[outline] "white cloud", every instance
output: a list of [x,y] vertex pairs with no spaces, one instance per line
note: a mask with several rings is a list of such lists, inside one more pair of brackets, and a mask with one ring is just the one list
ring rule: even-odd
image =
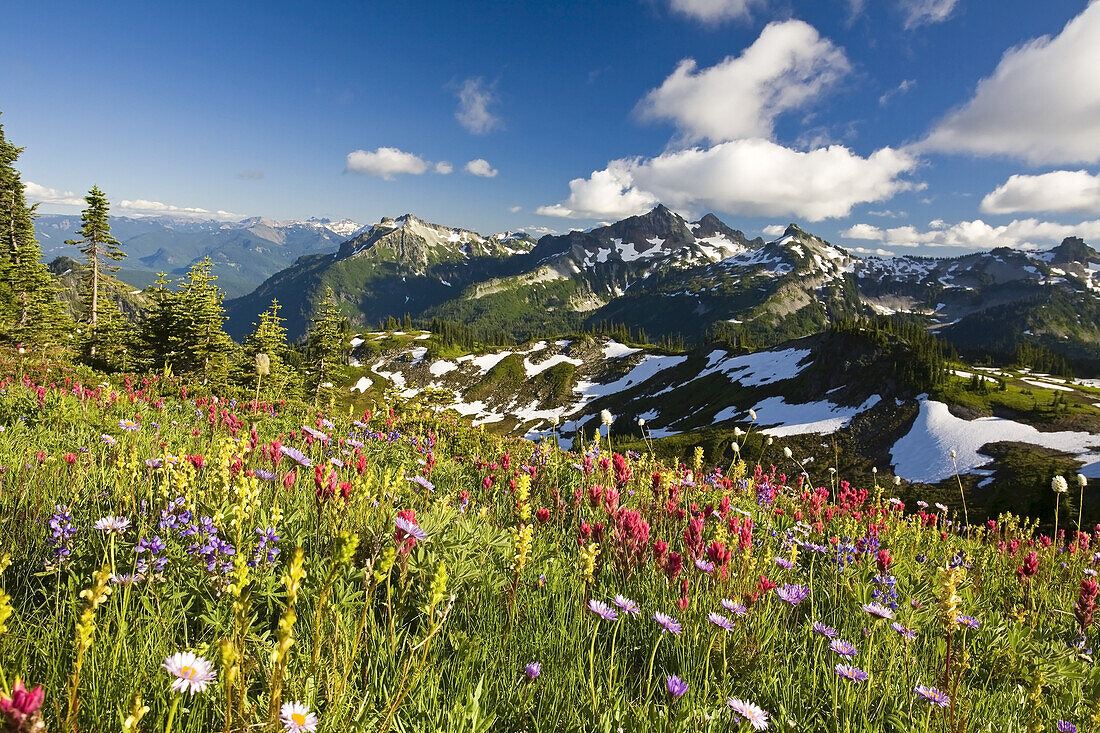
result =
[[757,216],[791,215],[811,221],[848,215],[855,204],[889,199],[898,192],[919,187],[898,177],[915,168],[916,159],[901,151],[886,147],[864,158],[839,145],[802,152],[759,139],[729,141],[704,150],[697,148],[667,153],[649,159],[635,158],[610,161],[606,169],[594,172],[588,179],[577,178],[570,182],[570,197],[557,205],[539,207],[539,214],[575,218],[619,218],[644,212],[659,202],[681,211],[704,208],[736,215]]
[[25,198],[32,203],[40,203],[56,205],[85,207],[86,203],[83,198],[71,191],[61,191],[43,186],[27,180],[24,184]]
[[393,147],[380,147],[374,151],[355,150],[347,155],[346,166],[346,171],[381,177],[385,180],[392,180],[396,174],[407,174],[418,175],[422,174],[428,169],[428,163],[420,157]]
[[1069,171],[1061,170],[1038,175],[1013,175],[1006,182],[984,197],[981,203],[981,210],[986,213],[1005,214],[1024,212],[1064,212],[1079,211],[1100,214],[1100,175],[1091,175],[1085,170]]
[[780,114],[801,107],[817,98],[850,71],[850,65],[843,51],[819,35],[813,27],[799,19],[768,24],[757,40],[737,57],[728,57],[714,66],[699,71],[693,58],[683,60],[661,86],[650,91],[639,103],[637,112],[644,119],[670,119],[676,124],[685,140],[694,143],[705,139],[716,142],[749,137],[771,138],[775,120]]
[[848,247],[848,251],[861,255],[872,255],[884,257],[892,257],[897,256],[895,252],[881,248]]
[[1066,237],[1077,236],[1093,240],[1100,238],[1100,220],[1086,221],[1071,225],[1028,218],[1013,221],[1005,225],[993,226],[981,220],[962,221],[950,226],[939,220],[931,222],[928,230],[922,231],[910,225],[887,229],[882,229],[866,224],[857,224],[841,232],[841,236],[850,239],[879,242],[882,246],[910,248],[918,247],[972,249],[990,249],[994,247],[1005,246],[1022,249],[1037,249],[1059,243]]
[[786,231],[786,226],[778,224],[774,224],[763,227],[762,233],[767,236],[779,237]]
[[707,22],[724,21],[731,19],[748,17],[752,6],[766,4],[767,0],[670,0],[670,7],[674,11],[701,21]]
[[946,116],[920,145],[923,149],[953,152],[1020,157],[1032,163],[1094,163],[1100,161],[1100,45],[1100,2],[1093,1],[1055,37],[1044,36],[1005,52],[992,75],[980,81],[972,100]]
[[522,206],[516,205],[509,207],[509,211],[512,213],[517,213],[521,211],[522,210]]
[[481,77],[466,79],[458,90],[459,107],[455,114],[456,118],[464,128],[475,135],[483,135],[502,127],[502,120],[489,109],[498,101],[492,87],[487,87]]
[[447,161],[440,161],[435,164],[434,169],[437,174],[447,175],[453,172],[453,167],[451,163]]
[[915,80],[907,79],[899,83],[898,86],[888,91],[879,97],[879,102],[880,106],[885,106],[893,96],[905,93],[917,85]]
[[135,200],[122,200],[118,202],[114,209],[113,213],[135,216],[171,216],[185,218],[222,220],[223,221],[238,221],[245,216],[222,210],[213,211],[198,207],[183,207],[152,200],[139,199]]
[[484,159],[478,158],[467,162],[464,169],[469,173],[476,176],[488,178],[492,178],[498,175],[499,171],[491,167],[490,163]]
[[908,30],[924,25],[942,22],[948,19],[958,4],[958,0],[900,0],[900,7],[905,16],[904,27]]

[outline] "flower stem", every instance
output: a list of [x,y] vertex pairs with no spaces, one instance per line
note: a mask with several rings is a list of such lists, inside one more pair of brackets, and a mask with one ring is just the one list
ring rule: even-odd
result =
[[165,733],[170,733],[172,732],[176,713],[180,703],[181,695],[177,694],[174,698],[170,709],[165,728]]

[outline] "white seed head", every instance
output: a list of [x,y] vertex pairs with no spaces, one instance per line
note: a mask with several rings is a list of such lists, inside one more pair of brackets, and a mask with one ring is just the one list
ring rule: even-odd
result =
[[757,419],[757,415],[755,411],[756,410],[750,409],[748,413],[752,421],[754,421]]
[[1056,493],[1066,493],[1068,490],[1068,484],[1066,480],[1063,476],[1059,475],[1053,478],[1051,484],[1052,490]]
[[600,414],[602,424],[605,425],[610,426],[615,419],[608,409],[603,409]]
[[1080,488],[1084,489],[1087,485],[1087,479],[1084,475],[1079,473],[1076,477]]
[[637,423],[640,428],[645,426],[646,422],[644,418],[639,417],[637,420]]
[[955,449],[951,449],[950,452],[950,456],[953,460],[957,457],[957,453]]
[[792,450],[788,447],[784,447],[783,452],[786,458],[791,459],[793,455]]
[[872,469],[872,473],[877,475],[878,471],[877,467],[873,467]]

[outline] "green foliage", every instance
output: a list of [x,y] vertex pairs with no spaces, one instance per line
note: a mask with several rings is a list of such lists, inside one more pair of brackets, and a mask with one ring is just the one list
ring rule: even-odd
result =
[[[100,327],[100,293],[105,273],[118,272],[119,266],[110,263],[122,261],[126,255],[121,248],[121,244],[111,233],[108,202],[104,193],[94,186],[85,198],[87,205],[80,216],[82,225],[77,234],[82,238],[71,240],[66,240],[66,244],[77,246],[85,256],[84,277],[85,291],[83,295],[84,307],[84,319],[88,325],[88,330],[83,341],[89,357],[95,359],[98,348],[107,340]],[[113,331],[112,336],[117,337],[120,328],[117,323],[107,327]],[[112,317],[120,318],[122,314],[114,313]]]
[[[285,319],[278,315],[281,307],[277,300],[273,300],[270,307],[259,315],[259,321],[255,326],[255,330],[245,338],[242,360],[238,366],[239,381],[248,387],[255,389],[258,396],[266,395],[273,399],[297,397],[300,391],[300,374],[287,362],[291,352],[287,342],[287,330],[283,324]],[[266,367],[263,366],[261,354],[266,358]]]
[[331,288],[327,288],[325,298],[313,321],[308,337],[308,371],[307,386],[313,397],[315,404],[327,404],[334,394],[334,379],[339,367],[346,362],[348,352],[346,335],[348,329],[346,320],[342,317]]

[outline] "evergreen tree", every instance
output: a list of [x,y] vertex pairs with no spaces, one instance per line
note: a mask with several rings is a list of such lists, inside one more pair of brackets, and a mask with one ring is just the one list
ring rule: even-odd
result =
[[200,377],[203,384],[225,382],[234,353],[235,345],[223,329],[225,318],[222,293],[215,283],[217,276],[212,274],[212,261],[207,257],[191,267],[176,296],[178,309],[176,326],[169,335],[174,355],[173,367],[180,372]]
[[33,228],[34,207],[27,207],[20,174],[13,166],[23,150],[8,142],[0,124],[0,237],[3,241],[0,251],[0,335],[10,340],[36,346],[58,345],[62,340],[62,334],[72,334],[71,322],[66,316],[57,297],[57,290],[47,269],[40,261],[41,254]]
[[109,204],[103,192],[94,185],[84,200],[88,204],[81,216],[82,227],[78,232],[80,239],[66,240],[66,244],[77,245],[86,258],[85,275],[85,318],[89,324],[88,353],[94,359],[100,339],[98,326],[100,307],[99,302],[100,286],[105,273],[117,272],[120,267],[109,263],[121,261],[126,255],[121,248],[121,243],[111,235],[109,216]]
[[[243,383],[259,390],[260,384],[264,385],[264,390],[277,397],[297,396],[299,389],[297,372],[287,363],[289,348],[286,340],[287,331],[282,322],[286,320],[278,315],[281,307],[277,300],[273,300],[270,308],[259,315],[259,322],[254,324],[255,329],[245,340],[244,356],[240,366],[244,376]],[[261,353],[267,357],[267,374],[261,379],[256,359]]]
[[141,325],[138,341],[141,363],[145,368],[157,371],[170,369],[173,365],[175,354],[175,337],[180,319],[179,294],[170,289],[171,282],[166,273],[158,273],[158,279],[146,291],[150,304],[146,317]]
[[316,313],[308,336],[309,368],[308,384],[314,395],[315,404],[319,403],[322,397],[327,394],[331,395],[332,381],[336,368],[343,363],[347,355],[344,336],[345,324],[334,298],[332,289],[328,286],[324,300]]

